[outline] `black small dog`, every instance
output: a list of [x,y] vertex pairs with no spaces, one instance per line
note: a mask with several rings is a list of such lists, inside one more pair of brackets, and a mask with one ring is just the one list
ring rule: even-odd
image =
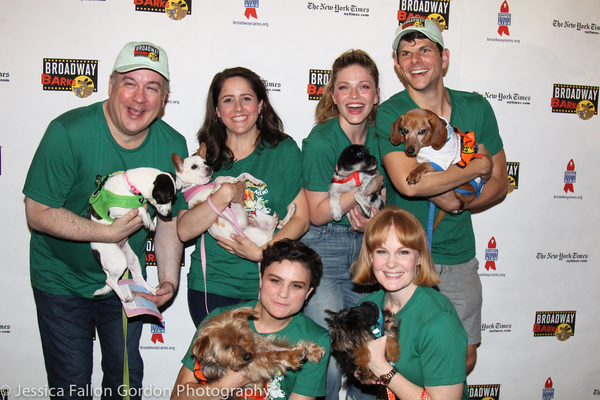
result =
[[359,188],[355,193],[355,198],[359,206],[359,209],[364,216],[368,217],[372,217],[371,206],[372,203],[378,211],[385,205],[381,193],[381,189],[367,196],[365,193],[372,183],[376,176],[378,163],[376,158],[370,154],[367,148],[361,145],[349,145],[341,154],[339,159],[329,188],[330,202],[330,212],[335,221],[340,221],[343,215],[339,199],[341,194],[348,192],[357,187]]
[[361,381],[378,378],[368,368],[370,353],[368,343],[383,335],[386,335],[386,359],[391,362],[395,362],[399,359],[400,347],[398,339],[399,323],[393,315],[386,311],[382,312],[375,303],[367,301],[356,307],[344,309],[339,312],[325,311],[331,318],[325,318],[329,328],[332,345],[333,353],[348,376],[354,376],[354,371],[357,371]]

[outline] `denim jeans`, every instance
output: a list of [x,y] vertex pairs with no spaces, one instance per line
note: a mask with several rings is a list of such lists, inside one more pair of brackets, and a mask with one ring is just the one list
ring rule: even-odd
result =
[[217,308],[238,304],[251,300],[249,299],[241,299],[222,296],[210,293],[206,293],[206,300],[205,297],[205,292],[195,290],[188,288],[188,305],[189,311],[195,326],[197,328],[200,324],[208,315],[206,311],[206,304],[208,301],[208,311],[211,312]]
[[[68,295],[56,295],[33,288],[34,297],[37,309],[38,322],[48,380],[48,386],[53,399],[63,398],[68,399],[92,399],[93,394],[100,392],[99,388],[92,389],[91,379],[93,364],[93,341],[96,334],[100,342],[102,357],[101,365],[103,373],[101,399],[123,399],[124,342],[122,306],[117,296],[113,296],[99,300],[90,300]],[[143,325],[141,319],[134,317],[128,319],[127,330],[127,347],[129,371],[129,383],[131,399],[141,399],[143,371],[143,363],[139,350],[139,342]]]
[[[341,309],[355,306],[364,295],[364,288],[353,283],[350,276],[350,267],[359,255],[364,234],[354,231],[350,226],[331,224],[321,226],[311,225],[309,230],[303,237],[301,241],[315,250],[321,258],[323,263],[323,275],[318,286],[304,308],[303,312],[317,323],[327,329],[325,310],[337,311]],[[326,400],[338,400],[341,383],[341,370],[336,360],[331,356],[327,374]]]

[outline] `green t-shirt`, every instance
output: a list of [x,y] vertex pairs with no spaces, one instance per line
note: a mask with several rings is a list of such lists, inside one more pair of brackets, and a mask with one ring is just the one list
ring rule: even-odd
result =
[[[276,148],[257,147],[251,155],[234,163],[230,169],[222,169],[214,174],[213,179],[220,176],[231,176],[236,177],[245,172],[250,174],[266,183],[266,186],[259,188],[247,183],[247,189],[253,193],[247,194],[244,206],[248,213],[265,212],[271,215],[276,211],[282,220],[287,214],[287,208],[294,200],[302,188],[301,181],[301,156],[299,148],[292,138],[286,138],[280,142]],[[228,252],[222,248],[210,234],[204,234],[207,264],[207,292],[233,298],[246,299],[258,298],[259,276],[257,263],[239,257]],[[195,249],[191,256],[191,266],[188,275],[188,288],[204,292],[204,276],[202,271],[200,238],[198,238]]]
[[[412,383],[421,387],[428,386],[442,386],[464,383],[463,400],[469,399],[466,381],[466,366],[467,334],[458,316],[454,307],[448,298],[434,289],[426,287],[419,286],[409,300],[396,315],[396,319],[400,319],[399,334],[399,341],[401,348],[399,360],[394,365],[400,374]],[[385,291],[381,290],[362,299],[359,304],[365,301],[372,301],[383,309],[385,301]]]
[[[24,195],[44,205],[55,208],[63,207],[85,218],[89,208],[89,198],[96,188],[96,175],[108,175],[115,172],[140,167],[153,167],[164,171],[175,172],[171,157],[172,152],[186,158],[188,153],[185,138],[159,118],[150,125],[148,135],[141,145],[131,150],[122,148],[111,135],[102,108],[102,101],[88,106],[68,111],[50,123],[33,158],[23,189]],[[30,245],[30,272],[32,286],[53,294],[77,296],[94,300],[93,293],[105,285],[106,275],[92,254],[89,242],[79,242],[64,240],[33,230]],[[129,238],[129,244],[138,256],[145,274],[145,253],[147,233],[146,229],[141,229]],[[182,196],[178,196],[173,215],[185,204]],[[152,216],[156,213],[152,206],[148,208]]]
[[[464,132],[471,131],[475,133],[476,141],[485,145],[486,150],[493,156],[503,149],[503,144],[498,129],[496,118],[492,108],[488,101],[479,94],[445,89],[449,92],[452,109],[450,125],[458,128]],[[435,263],[453,265],[465,263],[474,258],[476,253],[475,240],[472,224],[470,211],[466,210],[458,215],[445,215],[440,224],[433,234],[432,255]],[[391,126],[401,115],[410,110],[418,107],[410,97],[405,89],[383,103],[378,109],[376,123],[378,142],[382,160],[389,152],[404,151],[404,144],[395,146],[390,142]],[[387,204],[392,204],[408,210],[416,216],[427,231],[430,200],[419,198],[411,198],[401,195],[396,189],[387,191]]]
[[[269,391],[266,400],[287,400],[293,392],[308,397],[317,397],[325,395],[326,374],[328,361],[330,353],[330,339],[327,331],[303,314],[299,313],[295,315],[287,326],[279,332],[266,334],[258,333],[263,336],[273,335],[277,338],[286,338],[292,344],[302,340],[313,342],[325,348],[326,352],[322,360],[317,363],[308,362],[296,371],[289,370],[286,375],[277,375],[266,385]],[[218,308],[212,311],[204,321],[208,320],[212,316],[234,308],[249,307],[255,308],[258,300],[231,306]],[[195,334],[188,351],[181,362],[193,372],[196,362],[191,353],[191,348],[197,335]],[[249,320],[251,329],[256,332],[254,321]],[[203,328],[200,324],[198,331]]]
[[[342,151],[352,143],[341,127],[338,118],[333,118],[321,124],[316,125],[311,131],[308,137],[302,141],[302,167],[303,187],[308,190],[322,192],[328,192],[336,166]],[[378,170],[383,176],[385,173],[381,161],[380,153],[375,135],[375,126],[369,125],[364,145],[369,151],[371,155],[375,156],[378,161]],[[339,222],[332,221],[333,224],[351,225],[345,215]],[[389,182],[386,176],[385,183]]]

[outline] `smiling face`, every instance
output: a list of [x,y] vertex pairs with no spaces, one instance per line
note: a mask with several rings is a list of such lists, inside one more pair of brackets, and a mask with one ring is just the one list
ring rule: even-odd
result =
[[397,69],[408,84],[410,90],[428,92],[426,91],[443,89],[443,70],[448,66],[449,58],[449,51],[445,49],[440,53],[436,44],[428,39],[415,39],[415,41],[400,41],[396,57],[394,62]]
[[290,319],[299,312],[313,290],[310,286],[311,275],[301,263],[287,260],[283,260],[280,262],[274,262],[265,268],[263,275],[261,276],[260,301],[263,307],[271,318],[278,320]]
[[146,69],[140,69],[124,73],[117,73],[113,83],[113,79],[109,79],[109,98],[105,104],[105,113],[111,134],[120,145],[127,147],[127,143],[140,144],[146,136],[149,125],[157,118],[165,104],[167,94],[165,93],[166,81],[164,77],[156,72]]
[[227,131],[227,135],[246,135],[244,134],[258,135],[256,123],[257,119],[262,107],[263,102],[258,100],[257,96],[246,79],[239,77],[232,77],[225,81],[218,96],[218,101],[216,109],[217,116],[222,119]]
[[356,64],[347,67],[339,71],[335,82],[333,86],[332,98],[340,113],[340,123],[344,129],[344,125],[353,125],[366,124],[369,116],[374,106],[378,101],[379,90],[374,79],[366,68]]
[[417,266],[420,262],[419,251],[409,248],[399,242],[395,234],[395,230],[389,229],[386,240],[380,245],[374,248],[370,255],[374,275],[376,279],[385,289],[389,293],[397,293],[406,292],[410,297],[418,285],[413,282],[417,274]]

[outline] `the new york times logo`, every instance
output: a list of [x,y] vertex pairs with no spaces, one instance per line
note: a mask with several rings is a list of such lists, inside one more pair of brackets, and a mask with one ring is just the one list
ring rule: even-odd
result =
[[309,81],[307,91],[309,100],[320,100],[323,94],[324,88],[329,81],[331,72],[330,70],[322,70],[310,69],[309,72]]

